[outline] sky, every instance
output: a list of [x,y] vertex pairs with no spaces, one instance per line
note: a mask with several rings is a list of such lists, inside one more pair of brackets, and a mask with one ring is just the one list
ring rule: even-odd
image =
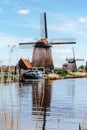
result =
[[[72,47],[74,47],[75,55],[76,58],[84,59],[84,61],[77,61],[77,65],[79,66],[86,63],[87,59],[87,8],[87,0],[57,0],[53,1],[49,0],[2,0],[4,1],[0,1],[0,64],[7,64],[11,63],[16,64],[19,59],[22,58],[29,58],[31,62],[33,50],[33,48],[31,45],[30,48],[22,49],[19,48],[19,43],[24,42],[33,42],[37,39],[43,38],[41,36],[41,30],[40,26],[41,22],[40,18],[42,13],[46,11],[47,17],[48,38],[48,42],[53,41],[53,39],[75,38],[77,44],[73,45],[56,45],[52,47],[52,53],[54,65],[56,67],[61,67],[63,63],[67,63],[66,58],[73,58]],[[13,47],[13,52],[12,50]]]

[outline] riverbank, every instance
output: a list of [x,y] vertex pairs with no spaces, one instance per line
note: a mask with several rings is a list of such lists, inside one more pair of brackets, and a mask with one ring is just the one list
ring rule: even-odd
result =
[[[76,78],[82,78],[86,77],[87,79],[87,73],[83,72],[69,72],[71,73],[63,74],[58,74],[54,73],[44,74],[43,76],[46,81],[50,81],[54,80],[63,79]],[[10,75],[10,77],[7,76],[9,75],[3,74],[5,75],[0,75],[0,82],[3,83],[10,83],[8,82],[12,83],[10,82],[15,82],[19,81],[20,77],[19,75]]]
[[0,83],[8,83],[17,82],[19,79],[19,75],[13,75],[15,74],[8,75],[7,73],[3,73],[1,74],[0,75]]
[[82,78],[87,77],[87,73],[83,72],[71,72],[67,74],[62,75],[64,74],[57,74],[53,73],[52,75],[52,73],[50,74],[44,75],[45,79],[48,80],[55,80],[62,79],[75,78]]

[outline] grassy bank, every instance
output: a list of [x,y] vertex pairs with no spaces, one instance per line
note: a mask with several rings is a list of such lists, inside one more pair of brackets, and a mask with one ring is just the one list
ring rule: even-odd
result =
[[[46,80],[54,80],[61,79],[74,78],[80,78],[87,77],[87,73],[83,72],[68,72],[68,71],[61,68],[55,68],[54,71],[54,73],[48,73],[47,75],[47,73],[43,75]],[[8,71],[7,73],[5,72],[1,73],[0,74],[0,81],[1,83],[14,82],[19,81],[19,75],[11,74],[10,75]]]
[[18,81],[19,78],[18,75],[10,74],[12,75],[10,75],[6,73],[0,73],[0,82],[3,83],[10,82],[14,82]]
[[73,73],[61,74],[55,74],[57,73],[50,74],[46,74],[44,75],[45,79],[52,80],[62,79],[73,78],[81,78],[86,77],[87,79],[87,74],[82,72],[71,72]]

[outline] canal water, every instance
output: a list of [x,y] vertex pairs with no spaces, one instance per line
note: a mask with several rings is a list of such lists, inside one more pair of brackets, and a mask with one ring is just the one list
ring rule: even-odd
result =
[[87,108],[87,79],[85,78],[80,78],[76,79],[69,79],[57,80],[52,82],[38,81],[30,81],[29,83],[25,84],[14,83],[10,84],[0,84],[0,130],[50,130],[79,130],[79,123],[85,126],[86,128],[87,122],[86,118]]

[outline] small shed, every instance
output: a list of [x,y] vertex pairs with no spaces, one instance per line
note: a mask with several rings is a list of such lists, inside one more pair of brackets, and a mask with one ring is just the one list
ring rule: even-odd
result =
[[24,70],[31,69],[32,69],[32,65],[29,60],[30,59],[23,59],[21,58],[18,62],[16,66],[15,67],[15,73],[19,73],[20,74],[24,72]]

